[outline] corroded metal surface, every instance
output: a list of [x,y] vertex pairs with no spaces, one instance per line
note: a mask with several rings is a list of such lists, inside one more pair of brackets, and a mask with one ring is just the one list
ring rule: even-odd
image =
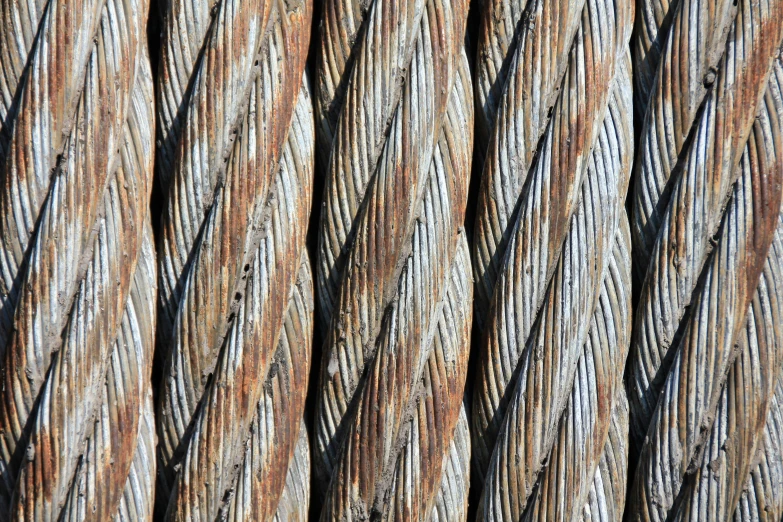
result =
[[[153,345],[157,274],[151,226],[146,222],[142,249],[117,338],[112,352],[101,405],[96,417],[92,436],[88,442],[60,519],[71,522],[89,520],[99,521],[111,519],[118,521],[149,520],[152,516],[155,466],[154,456],[155,438],[151,383],[149,379]],[[128,437],[133,431],[137,432],[136,437]]]
[[376,1],[327,0],[323,6],[324,18],[317,47],[316,113],[320,155],[325,165],[325,193],[319,229],[317,281],[325,342],[316,399],[314,431],[314,468],[320,493],[324,498],[321,520],[375,519],[394,520],[457,519],[466,517],[468,440],[462,403],[470,337],[472,288],[469,253],[463,227],[471,161],[473,117],[470,73],[463,47],[468,4],[465,0],[430,0]]
[[305,522],[309,520],[310,497],[311,493],[310,482],[310,448],[306,426],[302,423],[299,430],[299,439],[295,448],[294,455],[290,461],[284,489],[280,496],[274,520],[276,522]]
[[622,372],[630,338],[631,308],[630,232],[623,207],[633,156],[633,142],[630,61],[627,51],[633,17],[632,2],[592,0],[573,2],[531,1],[524,9],[512,2],[494,0],[483,3],[476,76],[480,126],[487,134],[488,147],[479,191],[473,252],[476,287],[475,314],[482,328],[472,410],[473,463],[483,487],[478,518],[486,520],[570,520],[583,516],[619,521],[623,512],[627,444]]
[[67,2],[0,1],[0,180],[0,359],[2,363],[0,406],[0,520],[103,520],[124,517],[128,496],[134,497],[136,518],[150,518],[153,491],[132,477],[155,474],[154,461],[134,458],[150,448],[152,434],[144,413],[150,397],[149,377],[154,336],[156,279],[148,206],[152,180],[154,121],[152,85],[145,38],[148,3],[143,0],[95,0]]
[[584,521],[607,522],[618,522],[622,520],[626,498],[628,458],[627,442],[628,438],[628,404],[625,392],[620,391],[616,400],[609,429],[608,438],[591,486],[587,500],[584,504],[580,519]]
[[304,71],[312,14],[312,3],[300,0],[229,0],[214,4],[201,1],[171,0],[165,10],[158,94],[160,176],[166,195],[161,225],[159,341],[166,355],[157,409],[159,474],[156,500],[168,520],[266,520],[276,515],[290,465],[294,466],[309,372],[313,306],[310,270],[305,251],[305,235],[311,203],[314,149],[312,104]]
[[775,389],[783,361],[780,256],[781,185],[783,181],[783,63],[779,54],[783,33],[783,2],[713,1],[706,10],[702,3],[685,0],[671,4],[647,0],[639,2],[638,31],[633,45],[640,111],[646,110],[636,165],[632,223],[636,273],[643,280],[629,359],[628,384],[632,438],[641,451],[628,502],[628,520],[780,519],[780,502],[768,487],[781,481],[778,448],[768,442],[780,438],[775,421]]
[[778,377],[775,393],[770,402],[769,412],[766,421],[762,440],[757,451],[756,459],[757,463],[752,469],[736,507],[733,518],[734,522],[754,521],[777,522],[783,518],[783,378]]

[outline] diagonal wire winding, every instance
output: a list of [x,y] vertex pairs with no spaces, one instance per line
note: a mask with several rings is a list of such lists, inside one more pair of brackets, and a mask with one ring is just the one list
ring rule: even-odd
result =
[[764,428],[763,439],[757,452],[756,459],[757,463],[750,473],[732,518],[733,522],[756,521],[764,521],[775,522],[783,517],[783,381],[779,376],[774,394],[771,399],[769,411]]
[[779,330],[783,315],[783,294],[780,283],[783,273],[783,215],[781,215],[764,269],[761,274],[756,292],[747,313],[747,324],[737,341],[737,358],[729,370],[716,410],[715,419],[701,450],[701,458],[695,462],[681,489],[676,520],[701,520],[712,517],[721,520],[728,520],[732,517],[741,520],[779,520],[783,514],[783,503],[780,494],[767,492],[755,499],[753,507],[760,515],[750,516],[750,493],[743,492],[755,475],[761,490],[776,482],[783,485],[783,471],[779,467],[763,467],[762,461],[780,462],[783,457],[782,448],[765,442],[765,438],[775,442],[783,433],[777,421],[780,414],[775,403],[777,390],[783,383],[783,338]]
[[316,113],[319,153],[326,164],[324,201],[320,220],[316,270],[320,313],[326,338],[316,399],[314,447],[316,482],[324,499],[321,520],[373,518],[391,520],[453,519],[466,514],[469,446],[466,414],[462,405],[471,325],[472,284],[468,246],[463,228],[471,159],[473,118],[471,79],[463,44],[468,6],[463,0],[348,1],[332,0],[323,3],[324,18],[317,52]]
[[487,132],[488,147],[479,191],[473,251],[476,292],[475,314],[482,330],[472,410],[474,466],[483,486],[478,512],[481,520],[570,520],[584,515],[619,521],[624,505],[627,412],[621,382],[631,326],[630,232],[623,208],[633,154],[633,141],[630,61],[626,48],[632,22],[632,3],[621,1],[552,2],[532,0],[523,5],[498,0],[483,3],[476,76],[480,128]]
[[157,488],[158,507],[168,520],[267,520],[277,515],[279,502],[302,490],[303,483],[286,488],[289,467],[298,468],[298,481],[310,481],[301,471],[300,429],[309,367],[313,308],[311,274],[305,251],[305,235],[311,203],[314,149],[313,113],[307,78],[303,77],[312,13],[312,3],[301,0],[226,0],[211,6],[204,2],[171,0],[165,13],[158,95],[160,178],[167,196],[161,221],[160,260],[159,340],[165,351],[164,373],[157,406],[158,458],[160,469]]
[[101,520],[124,517],[123,498],[132,493],[139,519],[151,517],[152,490],[142,484],[155,470],[154,461],[134,459],[154,444],[147,413],[150,397],[149,379],[154,334],[156,279],[148,207],[152,176],[154,121],[152,83],[145,38],[148,4],[144,0],[64,2],[0,2],[0,122],[0,237],[0,359],[2,363],[0,412],[0,520]]
[[[88,442],[60,519],[74,521],[112,519],[118,521],[151,520],[153,510],[155,463],[154,459],[155,435],[151,385],[149,377],[154,339],[154,326],[157,277],[151,225],[147,219],[141,253],[111,359],[100,409],[97,415],[92,438]],[[136,428],[136,438],[126,437],[124,431]]]
[[766,428],[775,407],[774,394],[781,362],[779,232],[783,170],[781,151],[783,106],[780,46],[783,39],[783,5],[779,2],[677,2],[670,4],[640,1],[634,52],[639,102],[645,113],[635,171],[632,226],[637,277],[643,279],[627,375],[632,439],[641,454],[629,498],[629,520],[702,520],[707,514],[714,520],[758,520],[775,511],[774,495],[763,495],[769,483],[780,480],[774,446],[764,442],[779,436]]

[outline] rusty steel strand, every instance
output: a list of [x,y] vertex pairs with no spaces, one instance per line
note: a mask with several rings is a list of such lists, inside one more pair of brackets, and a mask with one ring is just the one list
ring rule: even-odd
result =
[[769,413],[765,423],[763,439],[756,457],[757,462],[747,479],[747,483],[738,503],[733,518],[733,522],[758,521],[778,522],[783,516],[783,377],[779,376],[774,394],[770,401]]
[[275,522],[307,522],[309,518],[310,494],[310,448],[306,426],[302,422],[299,431],[299,438],[287,472],[285,485],[280,497],[274,519]]
[[[633,231],[637,275],[644,278],[635,320],[635,334],[629,357],[628,384],[632,438],[641,451],[629,499],[630,520],[702,519],[707,512],[713,520],[743,517],[753,496],[742,493],[749,474],[759,476],[757,453],[765,446],[764,424],[772,407],[775,382],[783,358],[780,304],[779,248],[777,241],[783,179],[783,70],[779,49],[783,38],[783,1],[741,2],[713,2],[708,8],[686,1],[670,6],[664,18],[649,15],[662,7],[656,2],[640,2],[640,20],[645,26],[635,43],[637,78],[649,77],[647,107],[635,171]],[[781,457],[767,454],[763,458],[769,462]]]
[[620,390],[612,413],[607,440],[586,501],[581,514],[581,520],[599,522],[616,522],[622,520],[625,502],[627,484],[628,452],[627,446],[628,434],[628,404],[624,390]]
[[135,460],[151,440],[143,414],[150,395],[149,383],[154,335],[156,279],[148,211],[153,165],[154,118],[152,84],[145,39],[148,4],[145,0],[74,1],[70,2],[0,1],[0,123],[0,238],[0,358],[2,365],[0,404],[0,520],[103,520],[123,517],[126,496],[133,495],[139,519],[151,517],[152,490],[133,477],[155,474],[154,460]]
[[[736,508],[739,497],[747,486],[749,471],[763,478],[765,473],[755,463],[765,458],[780,463],[782,447],[764,447],[764,437],[776,440],[783,434],[776,422],[779,415],[774,404],[776,387],[783,386],[783,337],[779,330],[783,320],[783,234],[783,215],[781,215],[771,248],[754,297],[748,311],[746,328],[737,341],[738,355],[729,372],[718,403],[714,422],[700,449],[702,457],[695,461],[686,482],[681,488],[681,505],[676,512],[676,520],[729,520],[732,515],[740,520],[759,520]],[[758,496],[754,509],[762,513],[761,520],[779,521],[783,515],[782,494]],[[776,468],[767,480],[783,485],[783,473]],[[773,451],[771,455],[763,455],[767,451]],[[764,429],[771,432],[765,436]]]
[[469,3],[462,0],[349,1],[329,0],[323,4],[324,18],[317,52],[316,113],[320,155],[326,162],[324,200],[319,229],[317,275],[320,314],[326,338],[316,399],[314,447],[316,482],[325,498],[321,520],[380,518],[393,520],[455,519],[466,516],[469,445],[462,402],[470,335],[472,288],[469,253],[463,227],[471,161],[473,120],[471,80],[463,44]]
[[128,476],[128,481],[126,485],[116,513],[113,518],[115,522],[150,520],[153,512],[154,488],[156,463],[155,456],[156,439],[153,397],[150,391],[145,398],[142,421],[139,427],[139,441]]
[[[309,498],[301,499],[305,494],[309,495],[309,464],[304,468],[301,452],[309,453],[305,431],[301,420],[307,386],[312,340],[312,286],[309,261],[303,252],[298,279],[289,303],[277,350],[274,356],[250,430],[250,439],[236,483],[227,518],[234,521],[259,519],[259,514],[273,515],[277,518],[287,519],[307,517]],[[314,150],[310,148],[310,159]]]
[[275,516],[298,443],[309,369],[313,309],[310,269],[305,252],[305,235],[311,203],[314,149],[312,104],[304,72],[312,13],[312,3],[301,0],[227,0],[214,4],[202,1],[172,0],[165,10],[158,94],[160,177],[167,195],[161,220],[159,338],[165,358],[157,412],[159,474],[156,498],[169,520],[266,520]]
[[473,250],[474,271],[477,284],[475,312],[482,329],[472,411],[472,435],[475,468],[484,486],[478,517],[485,520],[569,520],[585,516],[619,521],[624,505],[627,411],[622,389],[622,372],[630,338],[631,306],[630,231],[623,207],[633,155],[630,59],[626,48],[632,24],[632,3],[624,1],[549,2],[533,0],[521,8],[499,0],[484,3],[479,38],[476,85],[480,124],[490,135],[479,195]]
[[[153,507],[155,463],[154,458],[155,436],[151,385],[149,377],[154,339],[154,327],[157,275],[151,225],[147,218],[141,253],[106,377],[105,390],[99,412],[96,416],[93,434],[87,445],[60,519],[69,521],[96,520],[134,521],[151,519]],[[125,430],[136,429],[135,447],[129,445]],[[153,84],[149,81],[150,96]]]

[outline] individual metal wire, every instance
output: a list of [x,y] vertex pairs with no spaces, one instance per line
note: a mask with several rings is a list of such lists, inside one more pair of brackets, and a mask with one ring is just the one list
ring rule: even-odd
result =
[[325,165],[325,190],[319,230],[317,277],[320,316],[325,340],[315,412],[314,463],[317,484],[325,500],[320,519],[455,520],[466,517],[469,449],[467,419],[462,404],[470,335],[472,287],[469,254],[463,226],[471,161],[473,116],[470,74],[463,44],[469,3],[462,0],[376,0],[369,2],[330,0],[323,3],[324,17],[317,49],[316,116],[320,155]]
[[313,306],[310,270],[304,244],[311,203],[314,150],[313,114],[307,79],[303,78],[312,14],[312,3],[302,0],[225,0],[214,5],[204,1],[172,0],[165,11],[158,93],[160,178],[167,196],[161,221],[159,336],[165,359],[157,412],[159,474],[157,492],[160,509],[168,520],[265,520],[291,512],[290,498],[307,487],[301,483],[285,488],[288,475],[309,482],[309,475],[302,474],[300,431],[310,363]]
[[480,128],[488,145],[479,194],[473,248],[476,294],[475,314],[482,330],[472,408],[473,463],[483,491],[477,514],[481,520],[571,520],[583,517],[620,521],[624,506],[627,442],[627,409],[621,382],[630,337],[631,305],[630,231],[623,207],[633,156],[633,141],[630,60],[627,47],[632,21],[632,3],[623,0],[564,2],[537,0],[522,3],[495,0],[484,2],[478,40],[476,86]]

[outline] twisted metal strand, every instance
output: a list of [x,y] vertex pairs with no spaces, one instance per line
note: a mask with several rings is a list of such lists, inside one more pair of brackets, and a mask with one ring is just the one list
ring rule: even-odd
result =
[[[398,4],[387,0],[371,4],[359,24],[365,29],[360,33],[342,34],[349,27],[341,24],[351,10],[358,17],[359,1],[333,0],[324,4],[324,21],[319,46],[316,104],[320,145],[329,149],[329,160],[319,237],[317,275],[320,311],[326,325],[330,325],[334,308],[353,285],[342,285],[354,269],[350,259],[363,260],[351,251],[362,252],[377,236],[389,254],[408,249],[413,217],[419,210],[432,158],[441,134],[441,124],[460,63],[459,51],[467,9],[466,1],[407,0]],[[352,343],[361,346],[377,335],[383,311],[394,293],[401,268],[400,256],[370,252],[364,278],[377,286],[365,311],[351,308],[354,317],[359,311],[367,316],[368,332]],[[380,225],[389,220],[396,225],[384,235],[379,230],[363,241],[361,225],[372,218]],[[399,169],[417,177],[394,185]],[[472,112],[461,100],[453,100],[459,113]],[[346,51],[357,56],[346,69]],[[396,220],[382,219],[393,212],[400,213]],[[328,126],[335,127],[334,136],[323,129]],[[406,164],[399,166],[393,161],[404,157]],[[368,262],[374,257],[379,257],[378,267]],[[396,195],[386,202],[384,191]],[[373,214],[381,202],[387,205]],[[335,85],[343,85],[343,90],[335,90]],[[356,45],[344,46],[346,40]]]
[[584,506],[581,519],[585,521],[606,522],[620,522],[623,516],[627,483],[628,455],[628,402],[624,390],[620,389],[615,404],[605,448],[594,477],[588,498]]
[[[6,358],[12,327],[17,331],[15,345],[58,343],[50,339],[59,336],[73,298],[75,283],[89,258],[91,233],[106,184],[118,162],[117,150],[123,138],[123,127],[136,71],[147,3],[137,1],[113,2],[86,0],[72,3],[3,1],[0,5],[3,27],[0,43],[0,56],[4,56],[1,75],[5,102],[0,136],[3,186],[0,196],[0,224],[2,247],[0,254],[0,295],[2,310],[0,325],[0,357]],[[40,288],[53,284],[60,302],[50,305],[47,293],[42,293],[41,309],[47,312],[39,320],[39,341],[24,338],[32,317],[17,325],[16,310],[28,305],[34,292],[29,289],[22,291],[30,266],[47,264],[51,255],[42,253],[52,237],[61,245],[69,245],[69,251],[52,258],[58,261],[67,255],[70,262],[53,276],[59,282],[51,283],[47,275],[34,283]],[[40,355],[44,369],[35,369],[32,386],[39,382],[46,370],[52,349],[47,346]],[[58,220],[56,210],[65,206],[77,211],[68,221]],[[29,403],[29,395],[37,393],[36,388],[24,392],[19,402]],[[78,182],[88,185],[78,190],[71,188]]]
[[[514,227],[515,216],[519,211],[521,193],[542,138],[549,127],[551,114],[557,114],[554,105],[560,98],[560,88],[573,85],[577,65],[570,66],[569,61],[580,59],[571,49],[585,4],[584,0],[562,3],[534,0],[527,3],[522,13],[512,7],[522,3],[493,0],[485,3],[482,14],[476,77],[477,100],[480,108],[477,128],[495,129],[496,138],[490,142],[479,191],[473,250],[474,270],[477,281],[475,310],[478,323],[483,328],[495,286]],[[609,53],[610,58],[594,71],[600,89],[606,88],[613,74],[615,53]],[[580,140],[575,151],[591,145]],[[560,218],[553,221],[561,227],[569,220]],[[562,184],[564,190],[572,190],[573,181]],[[568,216],[574,209],[563,206],[564,215]],[[554,243],[559,244],[563,237],[554,237]],[[561,136],[554,134],[552,139],[559,140]],[[546,234],[541,234],[541,240],[546,241]],[[567,69],[570,77],[563,79]],[[486,145],[479,142],[482,151]]]
[[[460,427],[460,416],[466,422],[460,399],[466,371],[470,328],[470,305],[469,254],[466,241],[462,238],[451,273],[451,281],[436,328],[432,351],[420,374],[422,382],[414,394],[419,400],[410,406],[416,409],[406,415],[409,419],[389,451],[397,454],[389,459],[395,467],[383,473],[380,480],[389,481],[377,487],[378,505],[371,508],[385,520],[419,520],[434,516],[460,516],[466,512],[468,471],[465,462],[469,455],[469,439],[465,438],[464,426]],[[349,476],[347,460],[357,450],[348,451],[360,446],[362,439],[358,428],[353,428],[346,437],[345,447],[339,457],[324,508],[325,516],[335,517],[334,512],[350,512],[353,491],[343,477]],[[367,395],[362,395],[358,406],[364,408],[356,414],[367,416]],[[451,455],[460,452],[461,463],[453,463]],[[362,504],[356,501],[353,509]],[[380,367],[380,361],[373,368]]]
[[[715,81],[715,86],[704,99],[700,120],[695,122],[689,147],[679,152],[683,164],[681,169],[671,171],[661,160],[664,156],[650,148],[645,137],[653,133],[655,105],[651,105],[642,135],[640,155],[636,166],[638,174],[634,199],[635,247],[638,252],[650,252],[644,258],[643,273],[649,274],[642,290],[637,317],[638,331],[630,357],[632,373],[630,396],[633,435],[638,442],[643,438],[672,358],[680,325],[687,322],[686,310],[693,300],[692,295],[711,251],[721,237],[718,232],[723,216],[736,203],[728,202],[732,185],[742,173],[736,167],[743,154],[756,154],[746,149],[750,134],[763,133],[754,138],[759,145],[761,157],[749,169],[775,172],[780,131],[775,128],[780,97],[778,83],[773,74],[767,86],[776,48],[781,27],[779,5],[774,3],[753,6],[740,3],[741,9],[732,27],[721,69]],[[766,224],[748,228],[760,237],[758,249],[749,252],[756,259],[754,272],[746,273],[749,289],[739,298],[748,301],[770,242],[777,213],[777,191],[775,178],[768,180],[759,172],[755,175],[772,190],[758,192],[766,199],[759,202]],[[754,119],[767,122],[768,132],[757,128]],[[736,307],[741,322],[747,307]],[[642,201],[653,201],[655,207],[642,205]],[[646,250],[643,244],[653,245],[654,251]],[[657,180],[662,180],[670,186],[666,189]],[[656,213],[653,208],[664,209]]]
[[[117,513],[140,438],[139,426],[147,390],[152,346],[154,284],[133,283],[146,275],[153,252],[149,243],[148,200],[151,186],[154,130],[152,85],[144,39],[147,2],[110,0],[86,2],[0,2],[2,74],[2,119],[0,167],[1,280],[0,354],[3,360],[0,408],[0,519],[48,520],[70,518],[104,519]],[[96,511],[82,512],[73,500],[86,479],[106,476],[85,501]],[[107,435],[101,429],[118,421],[129,429]]]
[[757,457],[758,463],[751,472],[747,479],[747,483],[738,503],[733,518],[734,522],[777,522],[783,518],[783,379],[779,376],[775,392],[770,402],[769,414],[766,420],[762,444]]
[[[778,5],[772,2],[753,9],[740,7],[739,14],[735,2],[711,0],[707,5],[686,1],[672,5],[658,30],[649,12],[656,12],[661,19],[662,6],[655,0],[646,0],[638,3],[640,13],[637,19],[640,28],[634,41],[635,76],[641,83],[647,77],[656,79],[652,86],[644,87],[637,84],[637,109],[647,112],[641,132],[633,205],[634,259],[640,279],[644,277],[651,259],[653,247],[678,176],[671,177],[687,156],[688,145],[697,138],[698,114],[703,121],[709,114],[706,107],[719,91],[711,86],[727,90],[717,102],[732,104],[736,109],[737,139],[741,141],[747,137],[747,119],[755,116],[761,86],[767,77],[774,48],[778,46]],[[649,49],[644,40],[656,32],[655,41],[666,40],[662,58],[655,46]],[[735,100],[728,95],[736,91],[743,98]],[[762,31],[758,36],[750,32],[752,27]],[[725,188],[721,187],[721,198],[725,200]],[[681,60],[681,56],[689,56],[690,60]],[[747,46],[758,40],[759,45]],[[747,39],[745,48],[740,44]]]
[[[284,488],[292,489],[288,485],[289,479],[295,478],[300,481],[289,494],[295,494],[306,487],[309,492],[309,466],[304,474],[296,468],[302,465],[294,461],[299,444],[303,411],[309,373],[313,323],[312,285],[309,261],[305,252],[302,256],[298,279],[288,305],[285,321],[278,345],[250,431],[251,435],[231,501],[228,518],[234,521],[266,520],[274,512],[278,518],[285,515],[295,516],[301,506],[279,505],[279,503],[294,501],[285,497]],[[284,475],[278,471],[287,467],[288,472]],[[299,475],[291,477],[295,471]],[[304,506],[305,515],[308,509]]]
[[[737,341],[738,356],[729,370],[716,410],[714,423],[700,450],[702,457],[681,488],[676,520],[703,520],[706,516],[720,520],[728,520],[738,503],[740,495],[751,471],[757,450],[763,443],[763,432],[776,382],[783,366],[783,334],[779,327],[783,322],[783,263],[783,217],[782,215],[754,297],[747,314],[747,324]],[[739,168],[748,166],[744,157]]]
[[[244,188],[252,197],[233,201],[237,206],[237,223],[229,222],[226,226],[244,227],[251,216],[265,205],[295,99],[293,86],[299,82],[302,41],[301,29],[310,15],[308,4],[256,0],[245,2],[236,1],[219,4],[213,13],[205,2],[171,1],[165,16],[160,74],[158,84],[160,133],[161,179],[169,195],[163,218],[165,272],[161,272],[162,294],[161,339],[168,344],[186,277],[196,256],[193,252],[203,243],[206,225],[219,206],[220,197],[231,173],[228,163],[229,157],[239,157],[230,164],[234,168],[253,166],[263,167],[263,173],[251,177]],[[247,153],[243,157],[241,144],[235,145],[236,136],[242,126],[263,124],[272,117],[279,118],[283,125],[271,127],[258,144],[244,143]],[[262,93],[263,77],[270,74],[271,60],[284,57],[282,76],[269,93]],[[251,95],[263,103],[278,101],[279,107],[260,111],[249,102]],[[193,56],[187,52],[188,45],[203,52]],[[218,319],[228,305],[220,302]],[[189,27],[205,29],[203,33],[188,31]],[[284,14],[291,12],[294,16],[290,22]],[[183,113],[177,118],[177,107]],[[176,151],[178,159],[170,158]],[[250,257],[251,249],[243,254]],[[245,238],[244,232],[236,241]]]
[[[103,482],[100,501],[105,503],[107,516],[116,509],[134,451],[144,389],[148,382],[154,315],[152,307],[140,308],[136,313],[145,324],[142,339],[134,344],[125,343],[126,349],[143,349],[142,354],[133,354],[136,360],[115,361],[115,357],[124,357],[113,347],[116,337],[125,326],[123,312],[131,292],[132,274],[139,256],[153,257],[152,249],[142,250],[152,169],[152,110],[151,76],[146,73],[146,90],[140,98],[134,96],[132,113],[137,108],[145,112],[142,117],[129,120],[121,165],[109,184],[103,205],[105,216],[99,219],[92,256],[73,302],[61,349],[52,354],[51,364],[33,414],[23,463],[20,470],[12,508],[15,517],[39,520],[58,517],[80,459],[90,454],[88,440],[97,427],[93,420],[106,407],[112,410],[109,414],[127,422],[130,431],[118,435],[117,446],[108,450],[116,465],[111,472],[112,480]],[[115,387],[121,378],[121,388],[137,387],[136,396],[128,397],[129,403],[114,399],[112,389],[103,397],[104,381]],[[107,370],[116,375],[107,377]]]
[[309,268],[302,264],[312,185],[314,144],[312,109],[303,73],[313,6],[301,0],[227,0],[208,9],[200,2],[177,0],[169,4],[164,25],[159,93],[160,151],[167,195],[161,226],[159,340],[165,348],[164,373],[157,410],[159,474],[158,497],[168,519],[185,520],[222,518],[264,520],[274,516],[299,435],[308,371],[312,305]]
[[[705,93],[714,80],[721,59],[731,23],[736,13],[736,3],[711,0],[705,3],[698,3],[663,0],[642,0],[637,3],[636,29],[631,43],[631,47],[635,66],[634,105],[639,120],[643,120],[648,109],[648,104],[656,106],[642,132],[650,135],[652,141],[658,140],[660,145],[670,156],[663,155],[661,162],[676,156],[686,138]],[[671,125],[667,134],[657,127],[667,118]],[[687,56],[690,60],[680,61],[678,57]],[[646,269],[646,260],[640,256],[640,260]],[[660,69],[660,77],[656,83],[656,73]],[[641,143],[645,143],[648,138],[643,138]]]
[[[478,96],[491,135],[480,189],[473,252],[477,286],[476,315],[484,326],[473,403],[474,464],[484,484],[478,517],[490,520],[547,519],[569,520],[580,516],[600,494],[609,506],[595,514],[618,517],[623,508],[623,470],[607,467],[607,460],[625,466],[625,445],[619,433],[609,445],[610,426],[623,422],[615,419],[623,367],[630,336],[630,235],[622,207],[633,155],[630,61],[625,49],[632,19],[631,3],[590,1],[577,3],[531,2],[518,14],[502,2],[486,2],[479,39]],[[505,44],[493,37],[501,26],[517,28]]]
[[[634,198],[634,242],[643,283],[630,355],[628,379],[632,440],[642,449],[628,504],[630,520],[700,520],[708,513],[711,518],[727,520],[735,511],[761,445],[781,355],[775,277],[779,246],[775,246],[783,180],[782,145],[783,83],[779,46],[783,37],[783,5],[779,2],[739,2],[735,8],[731,2],[717,2],[707,11],[693,3],[681,2],[669,16],[672,24],[657,28],[670,33],[656,72],[643,70],[658,58],[638,55],[636,67],[654,78],[641,139]],[[696,53],[686,47],[698,41],[707,46]],[[696,57],[685,68],[681,52]],[[703,14],[698,23],[692,12]]]
[[[476,62],[476,99],[480,109],[477,118],[477,148],[481,154],[487,149],[508,81],[512,81],[522,92],[516,104],[517,146],[516,157],[521,171],[528,170],[539,141],[547,126],[550,110],[554,104],[566,69],[570,50],[579,23],[584,0],[559,4],[542,0],[523,2],[504,0],[486,0],[481,7],[482,13],[478,37],[478,54]],[[502,220],[504,215],[502,208],[506,201],[501,201],[497,218]],[[506,223],[501,222],[501,231]]]
[[117,510],[112,520],[116,522],[126,522],[151,519],[154,506],[154,487],[156,463],[155,454],[156,441],[153,397],[150,389],[145,398],[142,414],[142,418],[139,428],[138,443],[128,476],[124,491]]
[[[202,355],[194,349],[192,367],[182,379],[192,389],[184,409],[191,412],[203,386],[202,377],[212,370],[232,307],[234,312],[244,284],[242,269],[251,262],[259,239],[247,225],[262,218],[295,104],[309,33],[306,29],[312,6],[305,1],[257,0],[233,0],[218,4],[214,14],[200,2],[174,0],[165,15],[158,93],[161,102],[158,115],[162,136],[158,152],[165,158],[167,143],[177,153],[169,170],[160,176],[168,195],[162,217],[160,338],[163,345],[193,342],[173,338],[180,310],[189,308],[181,303],[195,298],[184,291],[191,273],[213,273],[222,267],[228,277],[220,284],[211,284],[216,295],[208,294],[198,299],[213,298],[212,313],[204,316],[193,333],[207,347]],[[190,26],[208,28],[198,44],[201,54],[189,62],[181,38]],[[200,252],[208,246],[217,258],[206,268]],[[183,109],[181,118],[166,116],[170,104]],[[230,179],[239,175],[237,171],[255,174],[239,177],[238,185]],[[163,446],[166,453],[173,451],[166,436]],[[248,136],[237,142],[239,131]],[[202,15],[210,18],[212,22],[199,21]]]
[[[396,443],[401,446],[383,506],[384,520],[419,520],[434,516],[438,509],[443,516],[463,516],[447,520],[464,520],[466,499],[467,490],[461,487],[461,482],[467,482],[467,467],[451,462],[451,454],[458,451],[463,459],[469,458],[469,439],[465,439],[460,423],[467,420],[461,404],[462,387],[465,382],[470,334],[471,290],[469,252],[465,236],[460,239],[457,256],[432,343],[434,346],[422,372],[422,385],[418,392],[419,400],[408,426],[406,437]],[[438,475],[429,470],[441,463],[440,481],[428,479],[428,475]],[[448,482],[458,482],[453,487]],[[454,413],[455,406],[461,409]]]
[[[630,304],[630,234],[624,215],[599,300],[590,325],[590,332],[577,366],[571,394],[560,421],[559,429],[551,449],[547,465],[541,472],[536,487],[529,500],[524,518],[528,520],[571,520],[584,510],[599,471],[599,463],[612,448],[607,448],[610,428],[619,421],[615,417],[622,414],[622,407],[616,403],[622,399],[622,364],[630,338],[631,311]],[[618,488],[623,481],[611,476],[613,480],[609,487]]]
[[326,337],[315,415],[315,469],[325,500],[321,519],[330,520],[376,516],[383,519],[414,520],[465,514],[467,469],[450,458],[452,451],[466,451],[465,432],[458,429],[467,361],[471,320],[470,259],[461,225],[464,219],[472,141],[472,94],[467,59],[462,48],[468,2],[439,0],[395,2],[377,0],[362,10],[359,2],[326,1],[318,59],[316,107],[321,155],[329,158],[320,228],[317,270],[319,301]]
[[305,522],[309,520],[310,484],[310,447],[306,427],[302,421],[299,431],[299,439],[296,445],[294,455],[290,461],[284,489],[281,494],[274,520],[276,522]]
[[430,518],[431,522],[466,520],[468,512],[468,496],[470,484],[470,434],[468,417],[464,405],[460,410],[460,414],[449,449],[448,457],[444,461],[444,467],[441,477],[441,483],[436,496],[433,509]]
[[[72,522],[90,520],[150,520],[152,516],[155,467],[154,454],[154,422],[151,384],[149,379],[154,341],[154,327],[157,277],[151,225],[148,218],[145,223],[142,249],[106,377],[105,389],[100,410],[95,421],[94,434],[88,442],[60,519]],[[138,433],[136,438],[127,437],[125,431],[135,429]]]

